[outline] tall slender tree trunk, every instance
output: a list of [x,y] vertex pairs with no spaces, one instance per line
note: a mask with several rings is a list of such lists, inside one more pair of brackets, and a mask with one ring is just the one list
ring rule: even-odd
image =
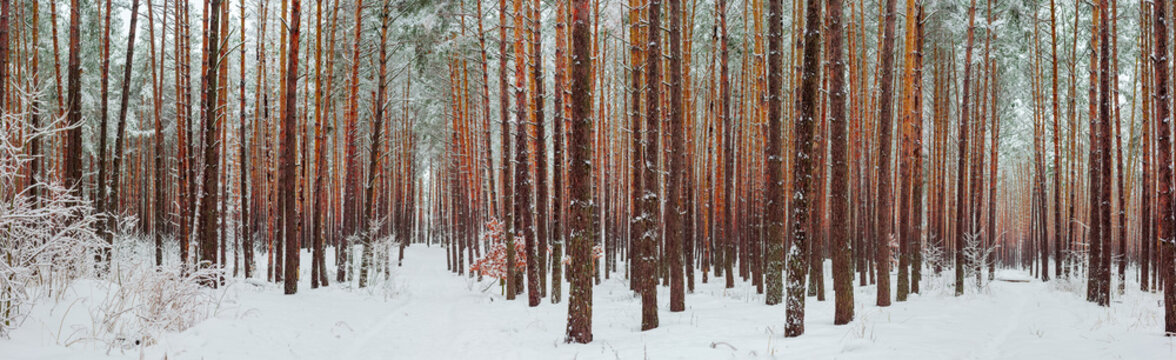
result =
[[668,197],[667,206],[665,253],[667,258],[670,284],[670,312],[680,312],[685,310],[684,299],[685,295],[682,250],[684,239],[684,224],[688,219],[683,218],[686,212],[684,199],[686,190],[683,186],[687,157],[685,146],[684,131],[682,84],[682,47],[681,0],[668,0],[669,38],[670,54],[669,59],[669,133],[667,144],[670,148],[668,158],[669,170],[667,178],[666,191]]
[[1176,265],[1172,262],[1176,257],[1176,211],[1172,206],[1173,168],[1167,165],[1173,161],[1169,106],[1170,98],[1168,83],[1168,49],[1167,45],[1168,35],[1167,12],[1168,0],[1157,0],[1152,3],[1153,18],[1154,46],[1152,58],[1155,83],[1154,90],[1156,94],[1154,106],[1156,115],[1157,143],[1157,163],[1162,165],[1158,166],[1157,197],[1157,207],[1159,211],[1159,229],[1158,236],[1162,252],[1160,258],[1168,260],[1166,264],[1161,262],[1159,270],[1163,273],[1165,326],[1164,331],[1167,336],[1176,336]]
[[555,64],[553,99],[553,183],[551,235],[552,239],[551,282],[550,299],[553,304],[559,303],[562,297],[562,267],[565,218],[564,195],[564,179],[563,175],[565,160],[565,132],[564,128],[565,118],[564,112],[565,86],[565,69],[567,65],[565,50],[566,46],[567,1],[557,1],[556,21],[555,30],[555,51],[554,60]]
[[580,95],[571,97],[571,130],[569,162],[571,168],[569,194],[571,195],[569,232],[570,238],[569,250],[571,257],[569,280],[571,285],[569,294],[568,323],[565,342],[588,343],[592,341],[592,272],[593,266],[592,253],[592,240],[589,236],[591,187],[589,180],[592,166],[590,162],[592,147],[590,136],[594,121],[591,116],[593,88],[591,80],[592,69],[591,52],[591,35],[589,31],[589,16],[592,11],[587,0],[571,0],[571,72],[570,85],[571,93]]
[[[164,199],[165,184],[171,183],[164,180],[164,169],[163,152],[164,135],[160,112],[162,92],[162,78],[159,73],[164,63],[164,57],[159,57],[158,66],[155,60],[156,56],[154,10],[151,0],[147,0],[149,37],[150,43],[149,61],[151,69],[152,83],[152,106],[154,125],[154,183],[153,199],[154,209],[152,217],[152,230],[155,246],[155,264],[158,268],[163,265],[163,234],[166,209]],[[160,32],[161,43],[160,48],[164,48],[163,44],[166,40],[166,26]],[[166,3],[164,7],[166,13]]]
[[792,189],[797,195],[791,201],[791,245],[788,250],[787,269],[787,318],[785,326],[785,337],[794,337],[804,334],[805,280],[809,267],[808,260],[809,242],[806,224],[809,219],[809,198],[813,175],[812,138],[819,94],[819,79],[820,24],[821,0],[808,0],[806,8],[805,30],[803,39],[802,82],[800,90],[800,113],[794,125],[794,162],[792,170]]
[[785,215],[783,167],[783,129],[782,122],[783,114],[781,89],[783,81],[783,35],[782,24],[783,0],[768,0],[768,61],[767,127],[768,131],[765,150],[767,179],[766,206],[766,225],[764,241],[767,245],[765,251],[766,262],[765,297],[766,304],[771,305],[780,304],[783,296],[783,281],[780,274],[783,270],[784,256],[783,252]]
[[[217,217],[216,205],[218,201],[217,182],[219,171],[220,148],[216,143],[219,138],[220,120],[218,109],[218,71],[221,57],[219,36],[221,0],[209,0],[208,5],[210,17],[206,35],[207,43],[204,44],[205,62],[203,69],[203,85],[202,114],[204,153],[204,167],[202,183],[202,194],[197,230],[200,241],[200,259],[202,267],[211,267],[215,265],[217,254]],[[220,281],[210,281],[207,286],[216,287]]]
[[[1151,124],[1152,109],[1150,105],[1152,101],[1151,72],[1152,66],[1141,55],[1140,64],[1142,72],[1142,117],[1141,122],[1142,144],[1141,184],[1139,218],[1141,230],[1139,267],[1140,271],[1140,291],[1150,291],[1150,269],[1154,239],[1154,227],[1152,205],[1152,200],[1154,196],[1152,184],[1153,178],[1151,159],[1154,148],[1152,144],[1151,135],[1154,130]],[[1142,38],[1141,54],[1146,55],[1151,55],[1150,41],[1152,37],[1146,27],[1151,20],[1150,15],[1150,7],[1145,3],[1140,3],[1141,15],[1140,19]]]
[[877,199],[878,210],[876,223],[878,240],[875,256],[878,280],[876,305],[883,307],[890,305],[890,244],[895,238],[892,227],[893,223],[894,208],[892,198],[891,151],[893,124],[893,85],[895,17],[895,0],[885,0],[885,22],[879,69],[880,73],[880,85],[878,131],[878,171],[876,176],[878,180]]
[[[500,162],[501,169],[500,184],[503,190],[499,192],[501,199],[500,203],[502,207],[499,213],[502,217],[502,223],[506,225],[508,235],[514,234],[513,223],[513,201],[510,153],[511,153],[510,128],[510,101],[508,90],[507,64],[508,60],[507,44],[509,43],[507,36],[507,30],[509,26],[506,21],[506,0],[499,0],[499,28],[500,32],[499,47],[499,85],[500,107],[500,136],[501,141]],[[508,300],[513,300],[517,292],[515,288],[516,284],[513,280],[515,276],[514,245],[513,236],[507,236],[507,241],[506,287]]]
[[[720,31],[719,60],[720,70],[719,99],[720,133],[718,141],[721,142],[721,168],[715,169],[722,174],[718,193],[722,195],[719,199],[717,217],[715,245],[725,245],[734,241],[733,198],[734,183],[733,179],[735,158],[733,148],[733,135],[735,126],[731,111],[731,95],[729,69],[729,58],[728,47],[729,37],[727,31],[727,0],[717,0],[716,4],[720,7],[719,13]],[[728,276],[729,281],[725,283],[725,288],[734,288],[734,279]],[[723,270],[728,274],[733,269],[725,261]],[[779,289],[773,303],[780,303]],[[758,289],[762,290],[762,280]],[[767,303],[773,304],[772,300]]]
[[[381,168],[380,164],[383,134],[385,109],[385,96],[387,65],[387,50],[386,45],[389,22],[389,2],[385,1],[381,8],[378,53],[378,65],[373,120],[371,126],[369,161],[367,177],[363,183],[366,202],[366,209],[361,213],[360,222],[364,240],[357,285],[361,288],[368,286],[369,271],[374,255],[375,238],[379,236],[378,229],[368,225],[372,219],[376,219],[378,215],[379,203],[376,196],[376,180],[380,179]],[[381,253],[382,258],[388,254]]]
[[[104,13],[104,22],[101,41],[100,54],[100,98],[98,139],[98,157],[92,167],[96,167],[98,171],[98,179],[95,189],[95,194],[98,213],[105,213],[109,211],[109,188],[107,182],[108,177],[106,164],[107,158],[108,124],[109,72],[110,60],[111,24],[112,0],[107,0],[104,12],[99,7],[100,13]],[[107,246],[96,257],[96,263],[101,270],[110,255],[110,249],[113,245],[113,233],[110,229],[110,221],[106,217],[99,221],[99,235],[107,242]]]
[[969,21],[965,51],[965,58],[963,86],[962,90],[959,127],[960,131],[957,170],[957,188],[956,217],[957,237],[955,241],[955,295],[959,296],[964,294],[964,270],[965,266],[964,243],[968,237],[975,236],[970,219],[967,193],[964,189],[967,182],[967,171],[969,128],[968,118],[970,114],[969,110],[971,83],[972,53],[974,42],[975,12],[975,0],[971,0],[968,11]]
[[297,209],[295,185],[298,181],[296,172],[297,168],[298,134],[299,128],[297,110],[297,89],[299,58],[299,47],[301,15],[301,0],[292,0],[290,16],[285,22],[289,25],[289,31],[285,70],[285,95],[281,109],[282,124],[281,129],[282,138],[279,145],[281,154],[280,183],[284,188],[281,195],[281,217],[285,246],[283,279],[285,294],[293,294],[297,292],[300,251],[300,233],[298,223],[300,215]]
[[1111,211],[1112,159],[1110,155],[1111,143],[1111,126],[1112,116],[1111,102],[1114,101],[1111,91],[1110,50],[1109,0],[1101,0],[1099,4],[1100,8],[1099,59],[1099,81],[1098,85],[1100,97],[1098,106],[1099,124],[1098,145],[1100,154],[1100,181],[1091,185],[1100,187],[1100,202],[1092,204],[1100,213],[1099,218],[1102,235],[1098,245],[1102,247],[1100,261],[1090,265],[1098,267],[1098,293],[1096,297],[1097,303],[1102,306],[1109,306],[1109,292],[1111,245],[1112,240],[1111,223]]
[[854,307],[852,251],[850,247],[849,230],[851,226],[848,203],[849,193],[847,153],[848,141],[847,137],[846,86],[845,64],[842,46],[844,36],[842,6],[842,0],[829,0],[827,7],[829,52],[828,60],[831,65],[831,77],[829,81],[829,117],[832,172],[830,194],[830,234],[831,254],[833,262],[833,285],[835,293],[835,304],[834,325],[848,324],[854,317]]
[[365,221],[360,220],[365,212],[363,196],[366,194],[360,189],[360,184],[363,173],[359,158],[358,147],[359,137],[357,124],[358,120],[358,99],[360,50],[363,27],[362,17],[363,0],[356,0],[355,9],[355,21],[349,102],[349,106],[346,124],[346,139],[347,143],[346,156],[346,168],[343,229],[344,233],[343,244],[335,249],[338,253],[336,281],[341,283],[347,280],[347,266],[352,262],[348,254],[352,241],[362,235],[367,225]]
[[909,247],[912,236],[911,230],[912,176],[913,151],[915,135],[913,126],[916,109],[914,107],[914,90],[915,86],[914,69],[914,55],[919,50],[915,46],[916,15],[917,7],[914,0],[906,0],[906,36],[904,42],[906,47],[903,74],[904,79],[901,121],[899,125],[901,142],[899,146],[899,185],[898,196],[899,200],[898,211],[898,231],[899,260],[896,287],[896,301],[905,301],[910,292],[910,267],[912,258]]
[[640,265],[637,274],[640,286],[638,290],[642,299],[642,331],[658,327],[657,298],[657,250],[658,239],[661,232],[658,220],[660,211],[658,162],[659,156],[659,123],[661,119],[661,100],[660,92],[662,84],[661,67],[662,62],[661,39],[661,0],[650,0],[647,4],[647,20],[648,24],[645,74],[646,86],[645,90],[646,122],[644,130],[643,157],[644,164],[643,179],[643,203],[642,226],[643,234],[639,248]]
[[[0,0],[0,109],[5,109],[6,102],[5,101],[8,96],[7,87],[10,75],[8,73],[10,50],[10,29],[11,5],[9,0]],[[33,33],[39,32],[39,28],[33,26]],[[37,10],[35,7],[40,5],[35,3],[33,11]],[[17,5],[23,8],[24,5]],[[40,44],[36,44],[38,49]],[[55,16],[53,21],[56,22]]]
[[113,208],[111,212],[116,214],[120,213],[119,204],[122,174],[121,167],[126,128],[126,120],[130,91],[130,85],[134,54],[138,14],[139,0],[132,0],[130,21],[127,42],[126,61],[124,67],[123,82],[120,98],[119,113],[114,148],[112,154],[113,161],[111,170],[113,179],[110,189],[110,199]]
[[535,168],[533,185],[535,189],[534,218],[536,246],[536,266],[538,281],[538,289],[541,296],[546,296],[547,292],[546,261],[550,239],[548,229],[548,203],[549,197],[547,179],[546,129],[544,114],[544,89],[541,23],[542,14],[540,0],[535,0],[532,5],[532,72],[534,113],[534,150]]

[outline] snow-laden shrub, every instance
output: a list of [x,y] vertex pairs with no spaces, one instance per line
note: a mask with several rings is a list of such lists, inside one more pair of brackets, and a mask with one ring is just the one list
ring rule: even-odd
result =
[[922,247],[921,251],[924,267],[920,284],[922,294],[954,294],[954,261],[949,255],[943,247],[932,245]]
[[[934,245],[930,245],[921,247],[921,257],[924,268],[929,270],[933,275],[937,269],[941,271],[944,269],[950,269],[953,263],[943,247]],[[929,271],[924,270],[922,274],[926,275]]]
[[[60,292],[73,280],[93,272],[93,254],[105,245],[94,229],[99,218],[88,201],[76,196],[61,184],[37,182],[26,186],[25,170],[33,158],[25,153],[26,145],[34,139],[43,138],[52,134],[51,125],[43,129],[27,129],[22,139],[18,140],[13,131],[0,131],[0,337],[19,324],[35,298]],[[25,126],[21,118],[12,114],[1,116],[0,126],[11,128]],[[36,294],[35,290],[47,291],[49,294]]]
[[982,292],[986,291],[988,282],[980,280],[986,271],[987,265],[995,249],[995,245],[985,246],[978,232],[968,233],[963,235],[964,245],[962,253],[965,263],[965,282],[975,286],[977,290]]
[[[470,271],[478,273],[482,275],[501,280],[507,276],[507,259],[508,251],[505,239],[506,235],[505,225],[496,219],[491,219],[486,224],[486,228],[482,233],[482,241],[489,244],[485,254],[470,266]],[[526,261],[525,242],[519,237],[514,241],[515,261],[514,266],[516,270],[526,268]]]
[[393,269],[396,268],[396,256],[395,252],[399,247],[399,243],[394,236],[389,235],[374,238],[371,244],[373,252],[372,267],[371,272],[366,289],[369,295],[379,295],[386,300],[393,298],[400,294],[404,291],[404,284],[397,282],[396,273]]
[[227,287],[212,289],[202,284],[224,278],[222,270],[211,268],[189,268],[185,272],[182,267],[156,268],[147,264],[129,263],[116,264],[119,270],[111,274],[109,288],[99,307],[91,316],[93,322],[90,328],[89,340],[95,340],[114,348],[127,349],[138,345],[147,346],[155,343],[161,335],[170,332],[180,332],[214,315],[227,293]]

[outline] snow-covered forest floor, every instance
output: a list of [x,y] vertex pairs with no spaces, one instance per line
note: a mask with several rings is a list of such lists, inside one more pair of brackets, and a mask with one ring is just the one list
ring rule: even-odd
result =
[[[233,279],[223,291],[202,290],[211,298],[208,318],[181,332],[165,332],[150,346],[136,346],[134,336],[113,340],[99,336],[103,316],[100,307],[110,305],[113,293],[110,281],[80,280],[61,293],[40,299],[25,322],[0,343],[0,358],[9,359],[365,359],[677,359],[681,358],[882,359],[1176,359],[1176,338],[1161,336],[1162,315],[1158,295],[1141,293],[1130,283],[1127,295],[1115,297],[1109,309],[1085,301],[1082,282],[994,282],[978,293],[973,286],[964,297],[953,297],[950,272],[924,278],[922,294],[884,309],[874,306],[875,292],[872,286],[856,288],[856,320],[845,326],[832,326],[833,292],[829,288],[827,301],[807,300],[806,334],[797,338],[783,338],[784,306],[766,306],[750,284],[739,281],[734,289],[723,289],[722,278],[701,284],[686,299],[686,312],[669,313],[667,288],[659,288],[660,328],[640,332],[640,302],[622,278],[603,279],[594,289],[593,342],[582,346],[563,343],[568,303],[551,304],[548,298],[537,308],[527,308],[525,296],[507,302],[490,280],[479,282],[446,271],[444,248],[416,245],[407,249],[403,267],[394,269],[391,278],[367,289],[333,286],[310,290],[307,261],[303,263],[302,292],[287,297],[278,285],[252,280]],[[1027,274],[1005,270],[997,278],[1027,279]]]

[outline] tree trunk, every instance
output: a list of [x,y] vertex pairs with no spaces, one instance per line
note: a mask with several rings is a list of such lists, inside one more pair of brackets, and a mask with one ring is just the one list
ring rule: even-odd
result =
[[685,292],[682,260],[684,235],[685,193],[683,186],[687,157],[687,153],[685,148],[682,87],[682,73],[681,0],[668,0],[669,10],[669,44],[670,48],[669,61],[670,94],[669,101],[669,135],[666,143],[670,147],[668,156],[669,170],[667,180],[667,208],[665,252],[667,257],[670,286],[670,312],[680,312],[685,310],[684,300]]
[[[218,102],[218,71],[221,57],[219,37],[221,0],[207,0],[210,17],[205,37],[208,42],[204,44],[205,62],[203,69],[203,84],[202,115],[204,154],[204,168],[202,182],[202,195],[197,230],[200,241],[200,260],[202,268],[215,266],[217,254],[217,217],[216,205],[218,201],[217,184],[219,169],[220,148],[216,143],[219,138],[220,118],[217,106]],[[205,283],[211,287],[217,287],[219,280]],[[286,293],[292,293],[288,283]]]
[[[501,221],[505,225],[508,235],[514,234],[513,223],[513,198],[511,181],[512,177],[510,159],[511,148],[510,135],[510,101],[508,93],[508,79],[507,74],[508,50],[507,30],[509,26],[506,21],[506,0],[499,0],[499,27],[500,31],[499,48],[500,53],[499,60],[500,132],[501,145],[500,160],[501,169],[500,184],[503,190],[499,192],[502,200],[499,205],[503,206],[499,212],[502,217]],[[513,280],[515,276],[514,245],[513,236],[507,236],[507,242],[506,287],[508,300],[513,300],[517,292],[515,288],[516,284]]]
[[1101,173],[1099,181],[1091,185],[1100,187],[1100,202],[1091,204],[1100,212],[1099,218],[1102,235],[1098,245],[1102,248],[1099,262],[1090,264],[1099,268],[1098,273],[1096,301],[1100,306],[1109,306],[1110,266],[1112,234],[1111,229],[1111,191],[1113,180],[1111,176],[1112,172],[1111,143],[1111,123],[1112,119],[1111,106],[1113,96],[1111,92],[1110,49],[1109,0],[1102,0],[1099,4],[1100,8],[1099,59],[1099,81],[1098,85],[1100,97],[1098,106],[1099,124],[1098,144],[1101,163],[1099,169]]
[[588,343],[592,341],[592,288],[591,275],[593,271],[592,250],[592,240],[589,236],[591,187],[589,182],[591,170],[590,156],[592,149],[590,134],[594,121],[591,116],[593,89],[591,79],[592,68],[591,53],[591,36],[589,32],[589,17],[591,9],[587,0],[571,0],[572,43],[570,88],[572,93],[580,95],[571,97],[571,112],[572,122],[570,144],[570,177],[571,211],[569,252],[571,257],[569,280],[571,286],[569,295],[568,322],[565,342]]
[[[97,207],[96,212],[107,215],[109,211],[109,189],[107,181],[108,176],[106,163],[107,159],[108,122],[109,74],[111,31],[110,27],[112,7],[112,0],[107,0],[105,12],[100,51],[100,98],[98,138],[98,156],[95,164],[90,165],[98,169],[98,179],[95,189]],[[98,222],[98,233],[106,242],[108,246],[95,256],[96,264],[101,271],[105,271],[103,266],[107,266],[113,245],[113,233],[110,229],[111,219],[107,216]],[[100,5],[99,12],[102,13]]]
[[1157,207],[1159,211],[1159,227],[1158,236],[1162,252],[1160,258],[1167,261],[1159,263],[1165,285],[1163,293],[1165,321],[1164,333],[1169,336],[1176,336],[1176,261],[1176,242],[1173,238],[1176,233],[1176,210],[1172,206],[1173,169],[1169,165],[1173,161],[1169,106],[1168,69],[1167,53],[1168,28],[1166,11],[1169,3],[1165,0],[1157,0],[1152,3],[1153,14],[1154,49],[1151,57],[1155,81],[1154,91],[1156,92],[1154,107],[1156,115],[1157,145],[1157,164],[1164,164],[1158,166],[1157,195]]
[[548,230],[548,193],[547,176],[546,129],[544,115],[544,91],[541,23],[541,0],[535,0],[532,6],[532,57],[532,79],[534,90],[532,96],[534,104],[533,112],[534,132],[533,136],[535,168],[533,185],[535,189],[534,222],[536,244],[535,251],[538,257],[535,266],[537,271],[539,296],[547,296],[546,260],[550,240]]
[[647,4],[647,20],[648,24],[645,78],[646,82],[645,93],[646,116],[645,135],[643,146],[644,169],[643,174],[643,209],[641,229],[643,234],[638,256],[641,264],[636,276],[641,279],[638,291],[642,299],[642,331],[658,327],[657,298],[657,250],[658,238],[661,232],[658,219],[660,211],[658,162],[659,156],[659,123],[661,119],[661,65],[662,61],[661,40],[661,0],[650,0]]
[[[148,16],[148,22],[150,46],[149,61],[151,65],[152,87],[152,106],[154,125],[154,191],[153,195],[154,211],[152,217],[152,231],[154,239],[155,251],[155,266],[159,267],[163,265],[163,228],[162,224],[165,220],[164,186],[169,182],[164,180],[164,171],[165,165],[163,159],[164,147],[163,149],[164,135],[160,112],[162,92],[162,80],[158,69],[163,67],[165,57],[160,57],[158,67],[155,60],[156,56],[154,14],[154,9],[151,0],[147,0]],[[166,26],[160,32],[161,43],[160,48],[164,48],[163,43],[166,39]]]
[[363,234],[367,225],[364,221],[360,220],[366,212],[364,206],[364,193],[360,188],[360,184],[363,173],[359,158],[358,147],[359,137],[357,125],[358,119],[358,99],[359,75],[358,71],[362,30],[362,17],[363,0],[356,0],[355,23],[348,114],[346,122],[346,135],[347,141],[343,231],[343,244],[335,249],[338,253],[336,281],[341,283],[348,280],[347,269],[351,261],[348,255],[352,240]]
[[559,1],[557,4],[555,32],[555,65],[553,99],[553,185],[551,235],[552,239],[551,272],[551,282],[550,299],[553,304],[559,303],[562,297],[562,268],[565,215],[563,198],[564,194],[564,145],[565,132],[564,128],[565,68],[567,64],[565,50],[567,43],[565,32],[567,18],[566,1]]
[[959,296],[964,294],[964,243],[967,238],[975,235],[972,230],[969,213],[968,198],[964,190],[967,183],[967,171],[969,127],[968,121],[971,84],[972,52],[974,43],[975,11],[975,0],[971,0],[968,11],[969,21],[965,51],[965,65],[962,90],[959,127],[960,131],[957,169],[956,210],[956,224],[958,236],[955,240],[955,295]]
[[782,107],[781,90],[783,79],[783,35],[782,24],[783,0],[768,0],[768,65],[767,124],[768,132],[765,149],[767,178],[766,207],[766,225],[764,241],[767,245],[764,254],[766,258],[765,301],[768,306],[778,304],[782,301],[783,283],[781,276],[784,261],[783,246],[784,240],[785,202],[783,171],[783,135],[782,119],[784,115]]
[[[124,70],[122,91],[120,97],[119,114],[114,148],[112,153],[113,161],[111,170],[113,179],[110,189],[109,200],[113,203],[111,212],[115,214],[121,214],[119,206],[122,173],[121,168],[126,126],[126,118],[130,93],[130,83],[133,63],[137,24],[139,0],[132,0],[127,49]],[[111,218],[116,221],[113,226],[117,227],[117,218]]]
[[806,224],[809,219],[810,192],[813,175],[812,138],[819,94],[819,80],[820,22],[821,4],[820,0],[808,0],[806,8],[805,32],[803,41],[802,82],[800,90],[800,117],[796,120],[793,133],[794,139],[794,162],[792,170],[792,189],[797,195],[792,199],[791,234],[791,245],[788,250],[787,297],[787,318],[785,326],[785,337],[795,337],[804,333],[805,288],[805,278],[809,269],[809,242]]
[[835,299],[834,325],[846,324],[854,319],[854,311],[853,274],[849,232],[851,225],[849,216],[848,199],[849,195],[847,153],[847,131],[845,71],[842,44],[844,36],[842,8],[842,0],[828,0],[827,9],[829,36],[829,49],[828,60],[831,65],[831,77],[829,81],[829,115],[832,175],[830,193],[830,241],[832,253]]
[[362,288],[368,286],[369,268],[373,259],[375,238],[379,235],[376,228],[370,226],[369,221],[378,218],[379,203],[376,198],[375,187],[376,182],[380,177],[381,146],[384,116],[387,66],[387,50],[386,45],[390,4],[386,1],[381,8],[380,17],[380,28],[378,50],[379,56],[378,61],[379,69],[377,74],[373,121],[371,127],[370,149],[367,179],[363,182],[366,202],[366,209],[359,218],[363,236],[363,251],[360,258],[361,263],[358,275],[358,287]]

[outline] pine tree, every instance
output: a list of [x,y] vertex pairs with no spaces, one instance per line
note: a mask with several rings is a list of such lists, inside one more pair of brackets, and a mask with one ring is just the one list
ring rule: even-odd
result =
[[780,275],[783,269],[784,256],[783,252],[785,211],[784,197],[782,193],[784,183],[782,124],[783,112],[781,94],[783,63],[782,55],[783,45],[783,33],[781,19],[783,8],[782,0],[768,0],[768,65],[767,124],[768,132],[765,149],[767,178],[766,207],[766,235],[764,240],[767,245],[765,250],[766,264],[765,284],[766,290],[766,305],[780,304],[783,296],[783,282]]
[[[100,76],[99,103],[98,154],[96,167],[98,171],[98,178],[95,190],[96,203],[98,212],[103,213],[109,212],[109,189],[107,169],[107,143],[109,136],[108,122],[109,114],[108,110],[111,24],[112,0],[106,0],[104,13],[99,4],[99,12],[105,14],[102,29],[102,34],[100,52]],[[110,229],[110,220],[105,218],[98,222],[99,233],[107,243],[108,247],[102,250],[99,254],[95,254],[96,264],[101,271],[110,257],[110,249],[113,245],[113,233]]]
[[532,54],[532,84],[534,91],[532,95],[534,104],[533,111],[533,132],[532,139],[534,150],[535,168],[533,185],[535,189],[534,214],[534,230],[536,261],[535,265],[538,281],[537,287],[540,296],[547,296],[546,260],[550,238],[548,227],[548,203],[549,197],[547,181],[547,173],[546,130],[544,116],[544,91],[543,68],[541,22],[541,0],[535,0],[532,5]]
[[[165,220],[164,189],[168,181],[164,181],[164,163],[163,159],[164,149],[163,145],[164,139],[163,127],[160,112],[162,92],[162,81],[160,71],[164,63],[164,57],[159,57],[158,66],[155,60],[156,56],[154,14],[155,12],[151,0],[147,0],[149,37],[150,44],[149,61],[151,65],[152,89],[152,105],[154,125],[154,173],[153,177],[154,183],[154,192],[153,196],[154,210],[152,217],[152,231],[154,239],[155,251],[155,266],[163,266],[163,228],[162,224]],[[161,43],[160,48],[164,48],[163,44],[166,39],[166,26],[160,32]]]
[[[1172,197],[1173,171],[1171,166],[1157,166],[1158,170],[1157,191],[1157,206],[1159,213],[1158,237],[1162,251],[1159,258],[1167,260],[1159,263],[1163,278],[1164,285],[1165,334],[1172,337],[1176,332],[1176,285],[1176,265],[1173,261],[1176,257],[1176,240],[1172,240],[1176,233],[1176,212],[1172,207]],[[1155,126],[1157,130],[1157,154],[1156,159],[1158,164],[1170,164],[1173,159],[1169,107],[1170,97],[1168,86],[1168,65],[1166,57],[1168,50],[1167,0],[1157,0],[1152,3],[1153,21],[1153,54],[1152,58],[1155,83],[1154,90],[1156,94],[1154,106],[1156,119]]]
[[842,5],[842,0],[829,0],[826,13],[829,32],[828,44],[831,51],[828,55],[828,60],[831,65],[831,77],[829,81],[829,115],[832,174],[830,194],[830,239],[833,268],[835,299],[834,324],[840,325],[849,323],[854,317],[854,305],[852,255],[849,236],[850,223],[848,202],[849,198],[848,167],[846,150],[848,145],[846,125],[848,121],[846,109],[845,62],[843,58],[842,42],[844,37]]
[[683,266],[683,243],[685,239],[684,223],[689,220],[684,218],[686,190],[683,183],[687,159],[687,153],[685,148],[683,111],[682,56],[681,15],[682,17],[681,0],[668,0],[669,40],[670,51],[669,56],[669,133],[667,137],[669,172],[666,185],[667,201],[665,254],[669,269],[670,293],[670,312],[680,312],[685,310],[684,300],[685,296]]
[[112,213],[117,214],[121,212],[117,204],[122,198],[120,194],[122,175],[122,164],[123,152],[126,129],[126,120],[131,87],[130,86],[133,63],[139,4],[139,0],[132,0],[131,7],[131,13],[127,41],[127,47],[119,109],[118,121],[116,126],[117,130],[115,137],[114,149],[112,153],[113,158],[111,171],[113,180],[111,185],[109,198],[114,204]]
[[800,116],[794,123],[794,162],[792,170],[792,188],[796,195],[791,202],[791,245],[788,250],[786,291],[787,295],[787,319],[785,329],[785,337],[794,337],[804,334],[805,278],[809,269],[808,258],[809,244],[807,224],[809,216],[810,192],[814,166],[811,154],[813,148],[812,137],[819,93],[818,60],[820,48],[820,20],[821,4],[820,0],[808,0],[806,7],[805,33],[803,41],[802,84],[800,90]]
[[[200,242],[200,261],[202,267],[210,267],[215,265],[217,256],[217,235],[216,231],[218,194],[216,190],[219,171],[220,148],[217,144],[221,127],[221,121],[218,108],[218,71],[222,57],[219,38],[220,30],[221,0],[208,0],[209,22],[205,37],[208,41],[204,45],[205,63],[202,67],[203,79],[202,113],[204,156],[204,165],[199,217],[197,224],[197,231]],[[216,287],[219,281],[208,282],[208,286]],[[286,293],[293,293],[291,285],[287,284]],[[296,4],[300,0],[294,0]]]
[[588,343],[592,341],[592,289],[591,276],[593,267],[589,221],[591,215],[589,175],[592,169],[589,159],[593,146],[589,138],[594,121],[591,116],[593,88],[591,80],[592,66],[590,55],[591,36],[589,28],[591,9],[587,0],[571,0],[571,74],[569,86],[572,93],[581,95],[571,97],[571,135],[569,139],[570,188],[569,251],[571,258],[569,277],[570,284],[568,314],[568,323],[565,342]]
[[285,268],[281,278],[286,280],[285,285],[286,294],[298,293],[299,267],[299,256],[302,248],[299,244],[299,213],[295,203],[296,169],[296,158],[298,150],[298,95],[299,39],[301,34],[302,0],[291,0],[289,17],[286,21],[289,26],[289,31],[285,71],[286,96],[281,107],[282,125],[282,138],[278,148],[281,155],[281,183],[283,187],[281,197],[281,209],[282,235],[286,243]]
[[565,71],[567,64],[567,56],[564,51],[567,45],[566,33],[567,13],[567,1],[560,0],[557,4],[555,32],[555,62],[553,98],[553,154],[552,179],[553,185],[551,230],[552,244],[551,281],[550,298],[553,304],[559,303],[562,297],[562,274],[563,243],[565,238],[566,214],[564,203],[565,189],[564,183],[565,147],[565,109],[564,100],[566,96],[565,91]]
[[348,280],[347,273],[348,266],[352,263],[348,253],[352,240],[362,235],[367,225],[361,218],[365,212],[364,199],[366,192],[362,192],[360,186],[363,170],[360,163],[358,149],[359,136],[358,129],[358,111],[359,65],[363,17],[363,0],[356,0],[355,7],[355,19],[353,48],[348,101],[349,105],[346,120],[346,172],[344,196],[343,245],[338,247],[336,281],[341,283]]
[[955,240],[955,295],[959,296],[964,294],[964,269],[965,265],[964,248],[965,239],[975,235],[970,220],[968,198],[964,189],[967,182],[966,172],[968,157],[969,122],[968,124],[971,85],[972,52],[974,43],[975,11],[975,0],[971,0],[968,11],[969,21],[965,51],[965,59],[961,100],[959,129],[960,129],[957,172],[956,207],[957,211],[956,224],[957,236]]
[[660,209],[659,188],[659,171],[657,167],[659,156],[659,123],[661,119],[661,88],[662,84],[661,65],[662,61],[661,40],[661,0],[649,0],[647,4],[647,41],[645,75],[646,85],[645,89],[646,123],[644,128],[643,157],[644,167],[643,174],[642,237],[637,254],[640,264],[635,276],[639,278],[638,291],[642,299],[642,331],[658,327],[657,298],[657,257],[656,250],[660,233],[659,218]]

